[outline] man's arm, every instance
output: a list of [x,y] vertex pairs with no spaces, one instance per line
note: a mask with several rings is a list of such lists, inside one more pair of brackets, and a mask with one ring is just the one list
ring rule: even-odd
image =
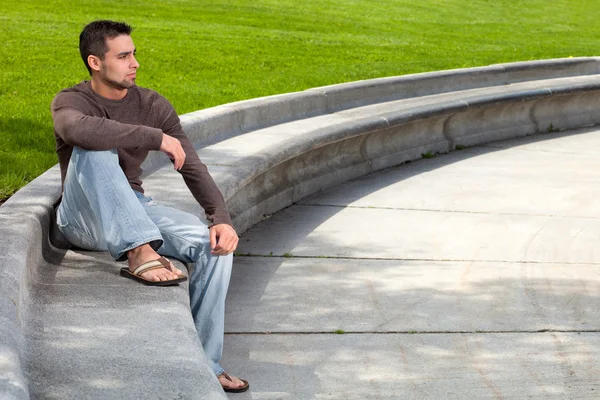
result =
[[185,161],[179,171],[192,194],[205,211],[210,224],[210,240],[213,254],[224,255],[234,251],[238,243],[238,236],[234,229],[222,195],[206,167],[199,158],[189,138],[185,135],[176,112],[167,100],[161,97],[160,102],[160,107],[163,111],[163,124],[161,128],[166,134],[178,140],[185,152]]
[[79,100],[74,93],[61,93],[53,100],[51,108],[54,121],[54,127],[56,132],[68,145],[75,146],[88,150],[109,150],[115,148],[133,149],[140,148],[151,150],[160,150],[163,140],[163,133],[160,129],[147,126],[126,124],[105,118],[89,115],[77,106]]

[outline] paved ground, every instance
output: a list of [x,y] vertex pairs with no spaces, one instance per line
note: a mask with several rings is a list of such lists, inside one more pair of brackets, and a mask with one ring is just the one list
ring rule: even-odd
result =
[[257,225],[242,237],[239,252],[249,255],[236,257],[226,319],[225,367],[251,381],[251,392],[229,396],[237,399],[600,399],[600,202],[600,130],[590,129],[567,133],[555,133],[467,149],[431,159],[426,159],[357,179],[304,200]]

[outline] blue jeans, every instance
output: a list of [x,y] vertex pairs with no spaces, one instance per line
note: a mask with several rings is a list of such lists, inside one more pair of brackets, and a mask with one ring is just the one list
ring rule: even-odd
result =
[[172,208],[160,205],[142,194],[132,190],[120,166],[116,150],[106,151],[88,151],[75,147],[71,156],[65,181],[62,200],[57,210],[57,224],[60,231],[72,245],[88,250],[108,251],[117,260],[127,259],[127,251],[147,243],[161,255],[178,259],[184,263],[195,264],[189,275],[190,307],[199,337],[214,373],[218,376],[224,371],[219,362],[222,356],[224,333],[224,308],[232,267],[232,255],[216,256],[211,253],[208,227],[197,216]]

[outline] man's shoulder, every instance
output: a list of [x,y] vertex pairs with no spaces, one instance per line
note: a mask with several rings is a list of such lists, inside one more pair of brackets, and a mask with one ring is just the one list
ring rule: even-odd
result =
[[146,102],[153,103],[157,102],[162,103],[169,103],[167,99],[155,90],[135,85],[134,89],[138,92],[141,99]]
[[155,112],[162,115],[165,113],[169,114],[174,111],[174,109],[170,102],[162,95],[154,90],[142,87],[136,85],[135,90],[137,91],[142,104],[144,104]]
[[62,90],[56,94],[52,101],[51,108],[54,109],[58,107],[75,107],[79,108],[87,104],[92,103],[92,97],[90,93],[91,89],[88,81],[83,81],[83,82],[68,88]]
[[83,81],[75,85],[64,89],[58,92],[54,98],[54,102],[58,99],[65,99],[63,100],[72,99],[83,99],[87,98],[92,99],[91,90],[91,86],[89,81]]
[[56,96],[69,95],[84,95],[89,94],[89,93],[91,89],[90,82],[88,81],[83,81],[71,87],[69,87],[61,90]]

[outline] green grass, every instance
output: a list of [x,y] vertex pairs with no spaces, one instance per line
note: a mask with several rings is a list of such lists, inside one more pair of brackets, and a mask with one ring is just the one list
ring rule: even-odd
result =
[[319,0],[189,1],[177,0],[146,1],[138,0],[50,1],[33,0],[24,2],[3,2],[0,6],[0,119],[0,200],[56,163],[49,103],[58,91],[87,78],[87,73],[79,57],[77,46],[79,32],[88,21],[101,18],[124,20],[135,27],[133,35],[141,65],[137,84],[155,89],[170,99],[180,114],[228,102],[341,82],[427,71],[485,65],[500,62],[574,56],[593,56],[600,32],[595,16],[600,5],[600,0],[589,1],[437,0]]

